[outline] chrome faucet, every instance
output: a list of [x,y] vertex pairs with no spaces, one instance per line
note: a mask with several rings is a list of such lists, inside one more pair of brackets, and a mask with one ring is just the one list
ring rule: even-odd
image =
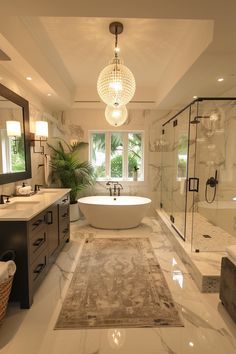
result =
[[4,204],[5,202],[4,203],[4,198],[6,198],[6,203],[7,203],[11,202],[9,200],[10,196],[8,195],[0,195],[0,204]]

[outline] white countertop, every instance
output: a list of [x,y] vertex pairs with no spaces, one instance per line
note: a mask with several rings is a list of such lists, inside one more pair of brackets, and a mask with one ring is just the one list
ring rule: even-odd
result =
[[42,189],[34,195],[28,196],[22,197],[24,196],[18,196],[10,198],[10,203],[0,204],[0,221],[28,221],[57,201],[61,198],[66,194],[70,192],[70,189],[64,188],[55,188],[51,189]]

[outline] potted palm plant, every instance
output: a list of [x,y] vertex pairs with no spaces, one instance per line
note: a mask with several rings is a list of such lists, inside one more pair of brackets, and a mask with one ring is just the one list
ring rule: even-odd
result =
[[92,165],[87,161],[80,162],[79,157],[79,151],[88,144],[84,142],[78,142],[71,144],[69,144],[63,140],[58,141],[57,146],[48,145],[52,151],[50,163],[51,169],[51,179],[52,183],[59,184],[60,187],[67,188],[71,188],[70,195],[70,221],[74,221],[78,220],[79,216],[79,211],[77,199],[79,193],[95,183]]

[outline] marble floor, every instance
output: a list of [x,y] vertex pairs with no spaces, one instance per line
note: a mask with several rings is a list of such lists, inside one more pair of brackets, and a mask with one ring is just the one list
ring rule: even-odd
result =
[[[139,227],[131,230],[97,230],[80,221],[72,224],[71,231],[71,242],[66,245],[35,295],[33,305],[30,310],[20,310],[17,304],[10,304],[6,319],[0,330],[0,354],[110,354],[114,353],[127,354],[184,354],[188,353],[199,354],[236,354],[236,326],[230,318],[219,301],[218,294],[204,294],[200,293],[187,270],[181,261],[155,218],[145,218]],[[173,297],[178,307],[184,323],[184,327],[132,329],[120,329],[54,330],[54,326],[64,297],[81,251],[85,238],[92,234],[96,237],[115,237],[119,236],[138,237],[149,237]]]

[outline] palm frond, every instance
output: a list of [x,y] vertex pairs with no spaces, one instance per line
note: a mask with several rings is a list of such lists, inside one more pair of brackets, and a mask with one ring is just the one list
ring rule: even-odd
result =
[[47,145],[52,149],[52,154],[50,164],[52,170],[51,177],[52,182],[57,183],[62,187],[71,188],[70,194],[72,203],[76,201],[78,192],[79,192],[94,184],[95,181],[93,169],[92,165],[87,161],[80,162],[78,158],[78,153],[81,148],[88,145],[87,143],[83,142],[79,142],[71,145],[62,139],[58,143],[56,147],[49,144]]

